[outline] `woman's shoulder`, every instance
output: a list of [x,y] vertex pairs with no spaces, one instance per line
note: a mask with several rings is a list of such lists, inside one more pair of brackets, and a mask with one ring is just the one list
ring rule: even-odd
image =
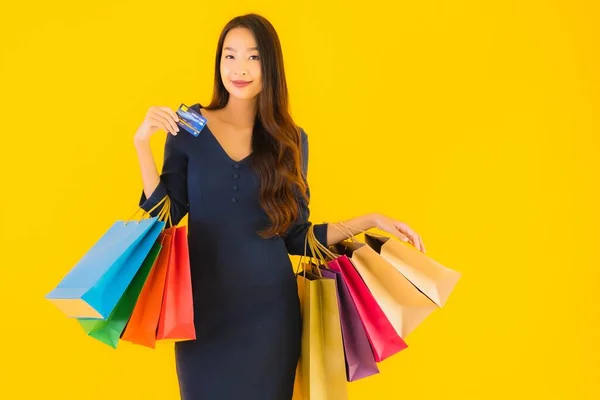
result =
[[304,146],[308,144],[308,136],[305,130],[302,126],[297,125],[297,129],[298,129],[300,133],[301,143]]

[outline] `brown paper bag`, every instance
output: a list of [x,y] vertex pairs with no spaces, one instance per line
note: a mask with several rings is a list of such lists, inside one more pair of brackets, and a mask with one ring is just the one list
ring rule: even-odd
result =
[[380,307],[400,337],[405,338],[430,315],[433,311],[437,309],[437,305],[421,292],[403,275],[369,246],[364,243],[353,240],[340,242],[334,247],[336,252],[343,254],[349,257]]
[[375,252],[379,254],[438,306],[443,307],[461,276],[459,272],[447,268],[410,245],[402,242],[393,238],[369,233],[365,233],[365,241]]

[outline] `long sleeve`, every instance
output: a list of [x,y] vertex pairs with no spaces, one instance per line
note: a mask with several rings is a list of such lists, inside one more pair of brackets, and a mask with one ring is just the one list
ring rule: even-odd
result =
[[[177,137],[171,134],[167,134],[164,151],[164,160],[159,184],[151,195],[147,198],[143,190],[140,199],[139,206],[147,212],[160,202],[167,194],[171,202],[170,211],[172,224],[177,225],[184,216],[188,213],[189,207],[187,184],[187,171],[188,157],[186,153],[180,148],[181,144],[177,142]],[[154,216],[158,215],[162,207],[159,206],[149,215]]]
[[[299,197],[299,214],[296,221],[282,237],[286,245],[289,255],[305,255],[305,239],[309,228],[313,223],[309,221],[310,215],[310,210],[309,206],[304,198]],[[307,185],[307,193],[310,199],[310,191],[307,178],[308,172],[309,147],[307,134],[301,128],[302,162],[302,166],[304,178]],[[317,240],[326,247],[327,245],[327,235],[328,223],[314,224],[314,233]],[[306,252],[306,256],[314,256],[307,245]]]

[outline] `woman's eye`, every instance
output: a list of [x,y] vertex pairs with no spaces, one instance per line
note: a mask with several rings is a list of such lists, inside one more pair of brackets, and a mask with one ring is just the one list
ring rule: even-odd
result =
[[250,59],[257,60],[259,60],[259,56],[257,55],[253,55],[255,56],[250,56]]
[[225,58],[228,59],[233,59],[233,56],[231,55],[225,55]]

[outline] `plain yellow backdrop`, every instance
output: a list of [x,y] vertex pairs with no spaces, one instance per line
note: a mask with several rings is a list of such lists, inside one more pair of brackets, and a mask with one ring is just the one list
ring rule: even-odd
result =
[[[122,343],[116,351],[90,338],[43,298],[114,220],[128,218],[136,209],[142,186],[131,138],[149,106],[209,101],[211,95],[215,47],[220,30],[230,17],[253,10],[270,18],[281,36],[294,116],[310,137],[311,220],[316,222],[341,220],[374,211],[406,221],[423,236],[429,255],[464,275],[446,307],[437,311],[406,339],[410,348],[381,364],[381,375],[350,384],[351,399],[600,399],[598,270],[599,178],[600,79],[599,9],[596,2],[569,0],[452,0],[344,2],[336,1],[173,2],[108,0],[100,2],[9,2],[0,11],[1,214],[0,341],[0,399],[178,399],[172,344],[162,344],[155,351]],[[164,132],[153,137],[153,148],[161,166]]]

